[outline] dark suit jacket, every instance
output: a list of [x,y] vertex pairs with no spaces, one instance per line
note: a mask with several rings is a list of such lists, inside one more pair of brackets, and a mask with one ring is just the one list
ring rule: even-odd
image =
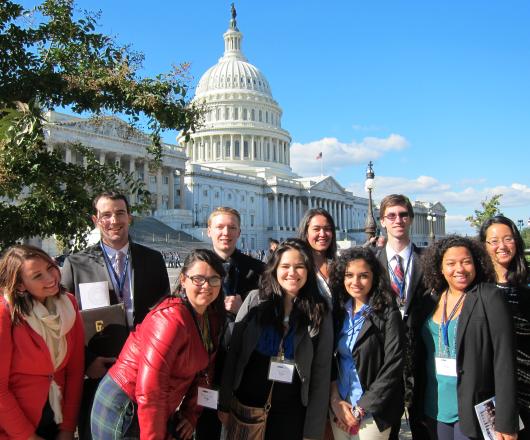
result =
[[[168,275],[162,255],[157,251],[136,243],[129,242],[131,255],[130,259],[134,302],[134,324],[140,323],[155,303],[162,297],[170,292]],[[103,281],[109,281],[110,304],[115,304],[119,302],[111,280],[111,276],[108,271],[100,245],[99,243],[79,252],[66,257],[62,270],[62,284],[68,292],[74,293],[81,309],[83,308],[79,292],[79,283],[85,283]]]
[[[395,305],[379,313],[372,313],[365,320],[354,345],[352,353],[361,385],[364,393],[357,404],[372,414],[379,430],[383,431],[400,420],[404,409],[403,376],[403,354],[404,332],[400,312]],[[337,375],[338,361],[336,356],[331,380],[336,380]],[[343,324],[344,320],[336,325],[335,333],[338,334]]]
[[[239,294],[244,301],[249,292],[258,288],[259,280],[265,266],[264,263],[252,257],[246,255],[236,249],[230,257],[232,263],[229,275],[235,290],[232,294]],[[234,281],[236,277],[238,281]]]
[[[407,327],[410,327],[409,318],[410,310],[418,305],[419,301],[425,290],[423,282],[423,270],[421,264],[421,249],[412,244],[413,259],[412,260],[412,267],[407,270],[411,270],[410,286],[406,287],[408,293],[404,309],[404,313],[403,320]],[[386,271],[389,283],[391,282],[390,275],[388,272],[388,262],[386,250],[386,246],[384,246],[378,256],[379,261],[381,262]]]
[[[481,283],[468,290],[458,321],[456,346],[457,350],[457,370],[458,380],[457,389],[459,422],[462,433],[468,437],[481,438],[481,432],[473,406],[496,395],[496,430],[506,433],[517,433],[516,377],[515,372],[515,359],[512,318],[502,293],[493,284]],[[424,403],[425,373],[425,347],[419,333],[426,319],[430,317],[440,298],[438,294],[424,296],[421,308],[417,309],[419,314],[415,317],[417,337],[415,378],[414,407],[423,413]]]

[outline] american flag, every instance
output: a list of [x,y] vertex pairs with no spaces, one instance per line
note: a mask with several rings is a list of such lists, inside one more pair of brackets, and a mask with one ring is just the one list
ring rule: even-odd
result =
[[316,160],[322,159],[322,152],[319,152],[317,156],[316,155]]

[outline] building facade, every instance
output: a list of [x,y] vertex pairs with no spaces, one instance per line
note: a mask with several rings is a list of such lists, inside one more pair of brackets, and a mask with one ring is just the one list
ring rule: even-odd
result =
[[[165,144],[161,169],[152,170],[145,156],[150,141],[146,135],[134,129],[116,117],[103,117],[96,120],[77,118],[50,111],[46,130],[47,142],[63,151],[64,161],[83,163],[68,146],[68,142],[79,142],[93,149],[102,163],[116,163],[142,180],[153,195],[151,215],[175,229],[184,231],[207,242],[207,220],[211,211],[218,206],[230,206],[241,212],[242,230],[239,246],[244,249],[266,249],[270,238],[281,240],[295,235],[297,227],[306,210],[316,207],[322,207],[329,211],[335,220],[338,239],[362,244],[366,238],[363,232],[367,214],[368,200],[364,197],[355,196],[344,188],[331,176],[301,177],[293,172],[290,165],[291,135],[282,126],[282,109],[274,99],[267,79],[258,68],[249,63],[242,50],[243,35],[238,29],[234,10],[227,30],[224,34],[224,53],[217,63],[205,72],[198,83],[194,100],[204,104],[207,110],[204,123],[187,141],[181,136],[177,137],[178,145]],[[416,201],[413,240],[422,246],[429,242],[429,226],[426,219],[430,208],[437,212],[436,236],[445,235],[445,208],[438,203],[433,205]]]

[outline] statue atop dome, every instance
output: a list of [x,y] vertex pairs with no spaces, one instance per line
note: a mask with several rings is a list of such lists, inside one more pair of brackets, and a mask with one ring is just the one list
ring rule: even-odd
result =
[[237,12],[234,3],[231,3],[231,13],[230,28],[235,30],[238,31],[236,19],[237,15]]

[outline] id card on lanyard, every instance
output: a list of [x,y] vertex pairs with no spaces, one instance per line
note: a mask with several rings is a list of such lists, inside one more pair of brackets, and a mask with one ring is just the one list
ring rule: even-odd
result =
[[123,272],[120,277],[116,272],[116,271],[106,251],[102,242],[100,242],[100,246],[102,250],[104,259],[107,266],[109,268],[113,278],[117,292],[118,299],[123,300],[123,293],[128,270],[129,258],[129,252],[127,252],[125,261],[124,266]]

